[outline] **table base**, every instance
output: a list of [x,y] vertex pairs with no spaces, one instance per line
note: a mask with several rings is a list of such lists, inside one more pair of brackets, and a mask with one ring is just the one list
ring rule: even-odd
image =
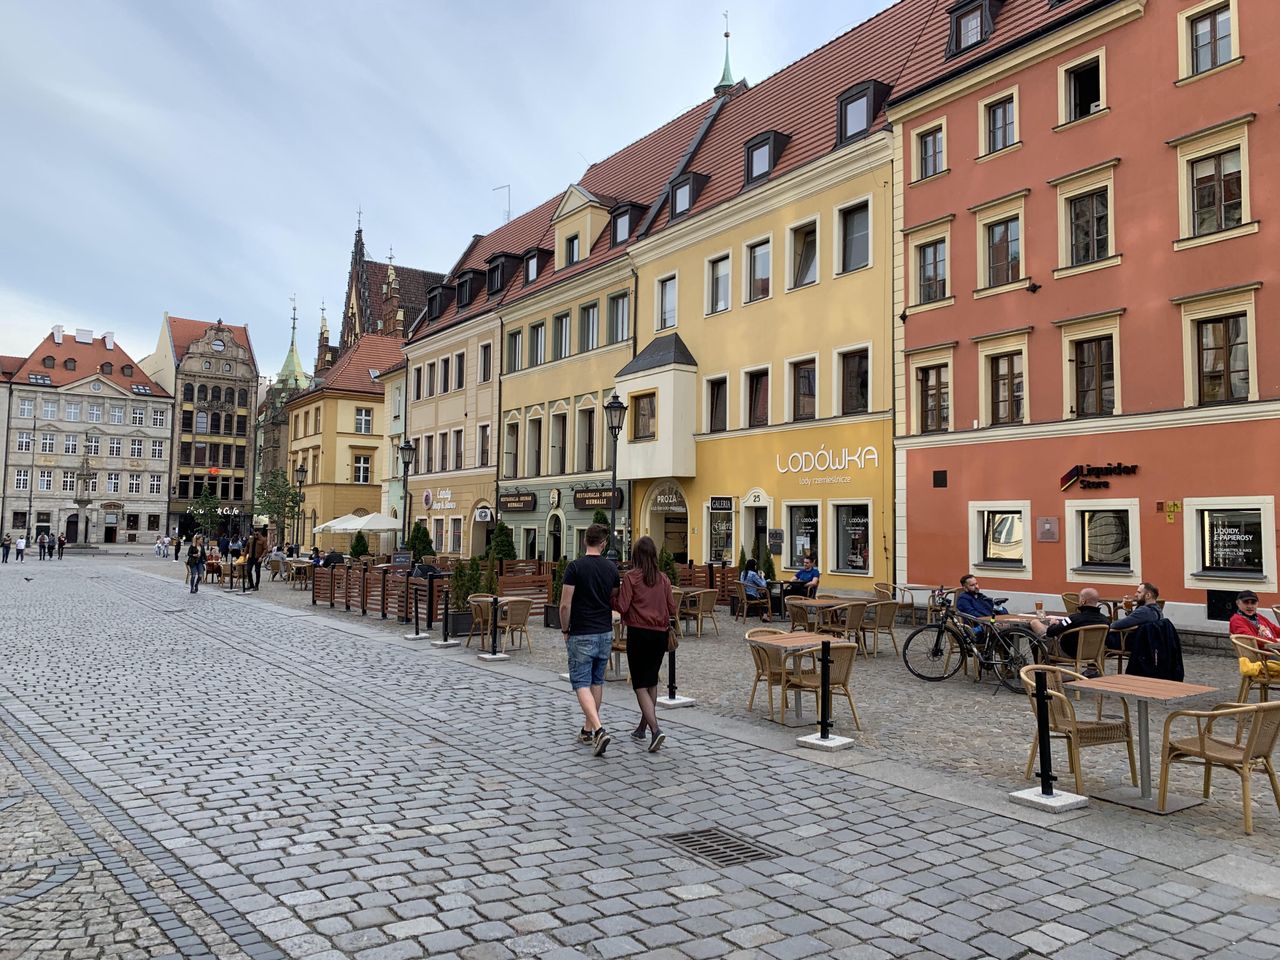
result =
[[1169,794],[1166,799],[1165,810],[1158,810],[1156,795],[1144,799],[1137,788],[1123,787],[1091,795],[1093,798],[1159,815],[1166,815],[1203,804],[1204,799],[1196,797],[1187,797]]

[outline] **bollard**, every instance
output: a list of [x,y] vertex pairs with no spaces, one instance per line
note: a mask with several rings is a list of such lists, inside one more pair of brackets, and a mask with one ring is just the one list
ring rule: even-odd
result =
[[419,592],[416,586],[414,590],[413,611],[414,633],[415,638],[420,635],[419,614]]
[[675,702],[677,689],[676,678],[676,651],[668,650],[668,699]]
[[491,609],[490,613],[491,621],[491,656],[497,657],[500,652],[498,648],[499,638],[499,599],[495,595],[491,600]]
[[825,741],[830,739],[831,721],[830,681],[831,643],[830,639],[823,639],[821,645],[820,668],[820,691],[819,720],[820,738]]
[[427,627],[428,633],[433,628],[434,622],[435,598],[435,582],[439,575],[434,573],[429,573],[427,577],[428,585],[428,600]]
[[1057,778],[1052,772],[1052,762],[1050,750],[1049,713],[1048,707],[1050,699],[1047,689],[1046,676],[1042,670],[1035,673],[1035,692],[1038,739],[1038,749],[1040,760],[1041,795],[1047,797],[1054,795],[1053,784]]
[[449,589],[447,584],[443,590],[443,595],[442,630],[442,641],[448,641],[450,634],[450,612]]

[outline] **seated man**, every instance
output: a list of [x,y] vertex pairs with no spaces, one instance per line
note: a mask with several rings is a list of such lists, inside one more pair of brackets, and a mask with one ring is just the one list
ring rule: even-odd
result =
[[989,619],[998,613],[1002,614],[1007,612],[1004,607],[997,607],[995,600],[982,593],[979,582],[974,574],[965,574],[960,581],[961,591],[957,594],[955,607],[957,611],[966,616],[979,619]]
[[818,588],[820,575],[814,564],[813,557],[805,555],[802,560],[802,567],[787,585],[785,593],[789,596],[797,596],[806,597],[813,596]]
[[1078,627],[1094,625],[1110,625],[1110,620],[1099,608],[1099,593],[1095,588],[1087,587],[1080,590],[1077,610],[1065,620],[1048,625],[1039,621],[1032,621],[1028,624],[1034,633],[1051,641],[1050,653],[1061,656],[1074,657],[1077,651],[1078,639],[1075,635],[1067,633]]
[[1136,588],[1132,599],[1136,605],[1132,612],[1111,624],[1112,630],[1107,639],[1107,648],[1119,650],[1124,645],[1119,631],[1141,626],[1142,624],[1158,622],[1163,616],[1159,606],[1156,602],[1159,596],[1159,588],[1148,582],[1142,582]]
[[1229,632],[1233,635],[1243,635],[1255,638],[1255,644],[1261,650],[1280,653],[1280,627],[1258,613],[1258,597],[1252,590],[1244,590],[1237,594],[1236,601],[1237,613],[1233,614],[1229,622]]
[[325,555],[322,566],[328,568],[341,565],[345,562],[345,556],[334,548]]

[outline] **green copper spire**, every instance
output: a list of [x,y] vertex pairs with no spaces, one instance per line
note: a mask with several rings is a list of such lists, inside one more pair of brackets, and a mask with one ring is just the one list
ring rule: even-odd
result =
[[729,43],[730,33],[728,27],[728,13],[727,10],[724,14],[726,28],[724,33],[725,43],[725,54],[722,75],[713,92],[718,96],[725,95],[735,84],[731,71],[729,53]]
[[296,297],[290,297],[293,305],[291,343],[283,365],[277,377],[277,384],[286,385],[290,382],[308,384],[312,378],[306,373],[300,360],[296,345],[296,334],[297,322]]

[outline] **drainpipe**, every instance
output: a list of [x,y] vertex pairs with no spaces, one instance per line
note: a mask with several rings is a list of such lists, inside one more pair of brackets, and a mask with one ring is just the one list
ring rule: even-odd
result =
[[505,422],[503,418],[502,397],[505,336],[505,320],[498,314],[499,335],[493,351],[494,359],[494,374],[497,379],[497,422],[493,425],[499,428],[493,435],[492,440],[495,444],[494,469],[494,530],[500,520],[499,514],[501,466],[503,454],[502,445],[505,441]]
[[[9,433],[12,433],[12,399],[13,385],[11,381],[7,386],[5,427],[7,432],[3,438],[6,452],[4,467],[5,474],[0,477],[0,537],[6,525],[4,519],[7,515],[5,508],[5,490],[7,486],[7,473],[8,469],[7,452],[9,445]],[[33,432],[33,450],[35,441]]]
[[[891,360],[890,375],[891,448],[889,452],[891,467],[889,474],[889,522],[887,526],[894,531],[896,544],[897,527],[896,478],[896,390],[898,370],[896,360]],[[905,320],[898,321],[892,313],[894,292],[893,283],[896,267],[896,258],[901,255],[892,230],[886,230],[886,240],[888,247],[886,283],[890,308],[890,330],[889,353],[892,359],[896,354],[895,347],[896,331],[894,327],[895,321],[905,324]],[[890,188],[883,191],[888,197],[887,203],[890,208],[893,201],[891,186],[894,181],[896,159],[891,154],[889,180],[884,186]],[[893,554],[892,576],[891,582],[906,582],[905,568],[899,578],[897,567],[900,558]],[[887,531],[882,531],[883,552],[887,566],[891,556],[890,542],[887,538]],[[903,308],[905,313],[906,297],[904,292]]]
[[[639,285],[639,275],[633,264],[630,269],[633,278],[632,329],[631,343],[632,359],[636,357],[638,351]],[[636,517],[634,513],[634,482],[628,479],[626,492],[627,506],[627,523],[624,558],[630,559],[631,546],[634,540],[634,525]],[[616,465],[616,448],[615,450],[615,467]]]

